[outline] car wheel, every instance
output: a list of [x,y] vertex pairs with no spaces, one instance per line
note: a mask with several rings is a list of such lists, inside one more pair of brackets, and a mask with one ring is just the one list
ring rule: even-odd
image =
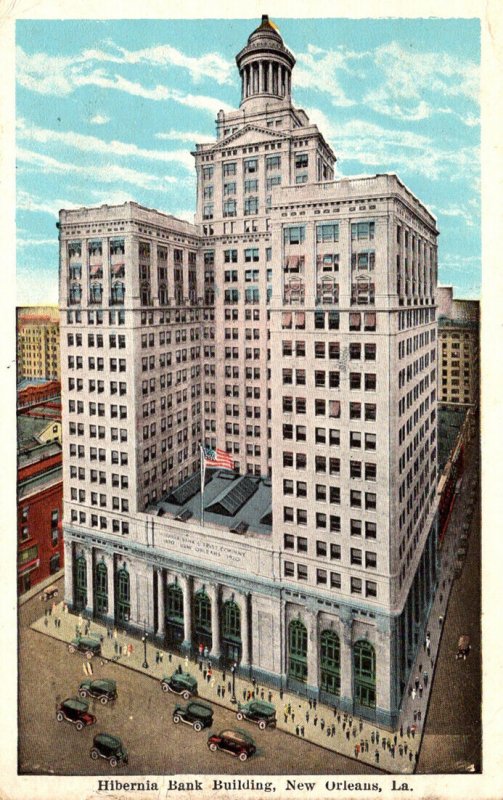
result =
[[69,653],[74,654],[75,652],[75,648],[74,646],[70,644],[68,647],[68,649]]
[[182,691],[182,698],[187,701],[188,700],[190,699],[190,694],[188,691],[184,691],[183,693]]
[[95,760],[97,760],[99,756],[99,754],[97,750],[96,749],[92,749],[90,754],[92,759]]
[[102,696],[100,699],[100,703],[104,705],[106,705],[108,701],[108,698],[106,696]]
[[209,744],[209,748],[212,752],[216,752],[217,751],[217,747],[216,743],[212,742]]
[[84,690],[80,690],[79,693],[79,697],[84,698],[87,696],[87,692]]
[[258,724],[259,729],[261,730],[265,730],[266,726],[266,725],[265,721],[261,720]]
[[163,692],[167,692],[169,691],[169,687],[167,683],[161,683],[161,687]]
[[113,758],[110,758],[110,766],[112,767],[116,767],[117,765],[117,760],[115,757],[111,757]]
[[200,732],[202,729],[202,724],[199,722],[195,722],[193,726],[193,727],[196,732]]
[[82,730],[84,726],[82,722],[80,721],[79,720],[76,724],[76,728],[78,731]]
[[239,760],[244,762],[245,761],[247,760],[248,756],[246,752],[241,752],[239,755]]
[[178,724],[180,721],[180,717],[177,715],[176,714],[173,718],[173,722],[176,724]]
[[60,722],[64,720],[64,715],[60,712],[59,711],[56,715],[56,720]]
[[85,653],[87,659],[90,660],[93,658],[93,652],[89,651],[87,651],[86,654]]
[[237,712],[236,717],[239,721],[243,720],[243,714],[241,712]]

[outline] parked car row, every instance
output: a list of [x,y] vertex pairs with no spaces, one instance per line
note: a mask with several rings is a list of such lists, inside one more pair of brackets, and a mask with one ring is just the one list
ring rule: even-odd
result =
[[[175,724],[184,723],[191,726],[195,731],[199,732],[206,728],[210,728],[213,723],[213,709],[209,704],[197,699],[189,699],[197,697],[197,680],[191,675],[179,669],[170,676],[164,676],[161,680],[161,687],[164,692],[172,692],[190,701],[184,706],[177,704],[173,712],[173,720]],[[220,750],[227,752],[243,761],[256,752],[256,747],[254,741],[245,731],[229,729],[216,734],[211,734],[208,739],[207,744],[210,750],[214,752]],[[273,704],[260,700],[253,700],[243,705],[238,704],[236,715],[238,721],[246,720],[258,725],[259,729],[264,730],[268,727],[276,727],[276,710]]]

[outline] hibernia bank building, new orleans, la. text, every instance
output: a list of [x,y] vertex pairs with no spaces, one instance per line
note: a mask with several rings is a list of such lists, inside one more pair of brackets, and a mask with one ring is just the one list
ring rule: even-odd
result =
[[[437,232],[435,219],[394,174],[334,180],[335,155],[319,130],[290,99],[295,59],[266,15],[236,57],[241,83],[240,108],[217,116],[215,142],[196,146],[197,208],[194,224],[134,203],[60,211],[60,287],[64,457],[65,599],[71,608],[125,629],[144,631],[161,646],[194,652],[203,644],[213,659],[276,687],[290,688],[387,726],[394,726],[436,584],[436,332]],[[201,497],[200,444],[228,452],[236,469],[206,469]]]

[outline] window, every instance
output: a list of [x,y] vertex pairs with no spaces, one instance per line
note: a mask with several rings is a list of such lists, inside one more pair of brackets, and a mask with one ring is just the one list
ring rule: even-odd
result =
[[299,244],[304,242],[305,238],[305,226],[293,226],[289,227],[284,227],[284,240],[285,244]]
[[335,222],[336,223],[324,223],[316,226],[316,240],[318,243],[329,242],[337,242],[339,238],[339,224]]
[[352,240],[374,239],[375,229],[375,222],[359,222],[351,224],[351,236]]
[[361,549],[351,548],[350,553],[350,561],[351,565],[361,566],[362,564],[362,553]]
[[362,581],[360,578],[352,577],[351,576],[350,587],[351,594],[361,594],[362,592]]
[[302,169],[307,167],[308,165],[308,153],[297,153],[295,156],[295,168],[298,169]]
[[244,162],[244,170],[245,174],[252,174],[258,172],[258,159],[246,159]]
[[365,380],[364,385],[366,391],[376,391],[376,374],[370,373],[365,373]]
[[340,573],[331,572],[330,575],[330,584],[331,588],[341,589],[341,577]]

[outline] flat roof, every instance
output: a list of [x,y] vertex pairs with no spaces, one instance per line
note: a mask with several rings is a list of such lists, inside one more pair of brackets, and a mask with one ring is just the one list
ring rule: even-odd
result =
[[447,407],[438,405],[438,460],[439,474],[442,473],[455,445],[458,436],[461,430],[467,412],[467,408],[455,408],[451,406]]
[[[249,475],[243,476],[228,470],[214,469],[207,469],[204,496],[204,512],[205,524],[230,529],[238,529],[237,533],[256,533],[270,535],[272,530],[272,489],[270,480]],[[154,505],[147,509],[147,513],[160,516],[181,517],[196,523],[200,521],[201,505],[200,476],[196,473]]]

